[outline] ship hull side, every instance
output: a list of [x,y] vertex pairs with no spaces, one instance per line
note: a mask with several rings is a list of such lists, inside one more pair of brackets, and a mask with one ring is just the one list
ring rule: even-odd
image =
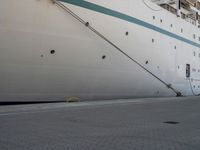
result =
[[[48,0],[41,1],[29,0],[21,0],[19,3],[8,0],[3,2],[0,15],[0,49],[1,53],[0,58],[0,101],[60,101],[73,99],[82,100],[115,99],[141,97],[152,97],[175,96],[175,93],[131,60],[120,53],[112,46],[87,28],[66,12]],[[189,82],[180,76],[176,71],[177,59],[176,61],[177,54],[164,48],[166,41],[172,39],[154,31],[148,29],[114,17],[66,3],[64,4],[78,14],[92,26],[109,39],[142,65],[168,83],[170,83],[185,95],[192,95]],[[158,44],[152,45],[152,38],[164,38],[164,45]],[[129,36],[124,35],[128,30]]]

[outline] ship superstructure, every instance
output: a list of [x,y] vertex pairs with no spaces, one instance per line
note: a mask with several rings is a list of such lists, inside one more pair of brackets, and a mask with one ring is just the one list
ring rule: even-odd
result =
[[200,20],[200,1],[198,0],[150,0],[165,9],[174,14],[178,16],[176,17],[180,17],[188,22],[193,23],[191,24],[198,26],[199,28]]
[[1,72],[0,77],[0,101],[48,101],[113,99],[143,97],[186,96],[200,94],[200,1],[188,0],[122,0],[86,0],[22,0],[18,1],[6,0],[2,0],[0,7],[0,68]]

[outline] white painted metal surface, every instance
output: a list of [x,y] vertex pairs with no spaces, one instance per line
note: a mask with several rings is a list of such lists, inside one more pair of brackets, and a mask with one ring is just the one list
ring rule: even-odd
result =
[[[174,96],[176,94],[132,61],[120,53],[112,46],[103,40],[59,7],[48,0],[22,0],[18,1],[6,0],[2,0],[0,7],[0,93],[0,101],[46,101],[66,100],[75,97],[81,100],[112,99],[142,97],[153,97]],[[126,53],[143,65],[152,72],[186,96],[200,93],[200,65],[199,48],[161,33],[127,21],[92,10],[62,2],[70,9],[116,45]],[[120,0],[88,0],[87,2],[133,17],[194,42],[200,44],[199,37],[200,35],[199,28],[181,19],[151,2],[152,8],[158,8],[158,12],[146,6],[143,1],[129,0],[122,1]],[[186,63],[191,65],[191,79],[186,79]],[[55,54],[50,54],[51,50],[55,50]],[[195,33],[195,39],[192,38]],[[105,55],[105,59],[101,58]],[[193,72],[192,69],[197,69]]]

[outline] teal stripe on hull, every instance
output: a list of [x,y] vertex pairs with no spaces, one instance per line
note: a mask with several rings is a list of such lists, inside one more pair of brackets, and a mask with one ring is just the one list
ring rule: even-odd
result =
[[127,15],[110,9],[97,5],[93,3],[87,2],[83,0],[59,0],[63,2],[64,2],[78,6],[91,10],[108,15],[114,17],[118,18],[122,20],[128,21],[128,22],[136,24],[144,27],[150,29],[168,36],[173,38],[179,40],[196,47],[200,48],[200,44],[197,43],[187,39],[178,35],[163,29],[153,25],[146,22],[133,17]]

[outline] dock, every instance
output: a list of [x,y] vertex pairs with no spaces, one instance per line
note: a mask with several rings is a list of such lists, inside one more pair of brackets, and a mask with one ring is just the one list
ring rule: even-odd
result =
[[200,150],[200,97],[181,97],[177,98],[155,98],[137,99],[111,100],[69,103],[32,104],[24,105],[18,105],[0,106],[0,150]]

